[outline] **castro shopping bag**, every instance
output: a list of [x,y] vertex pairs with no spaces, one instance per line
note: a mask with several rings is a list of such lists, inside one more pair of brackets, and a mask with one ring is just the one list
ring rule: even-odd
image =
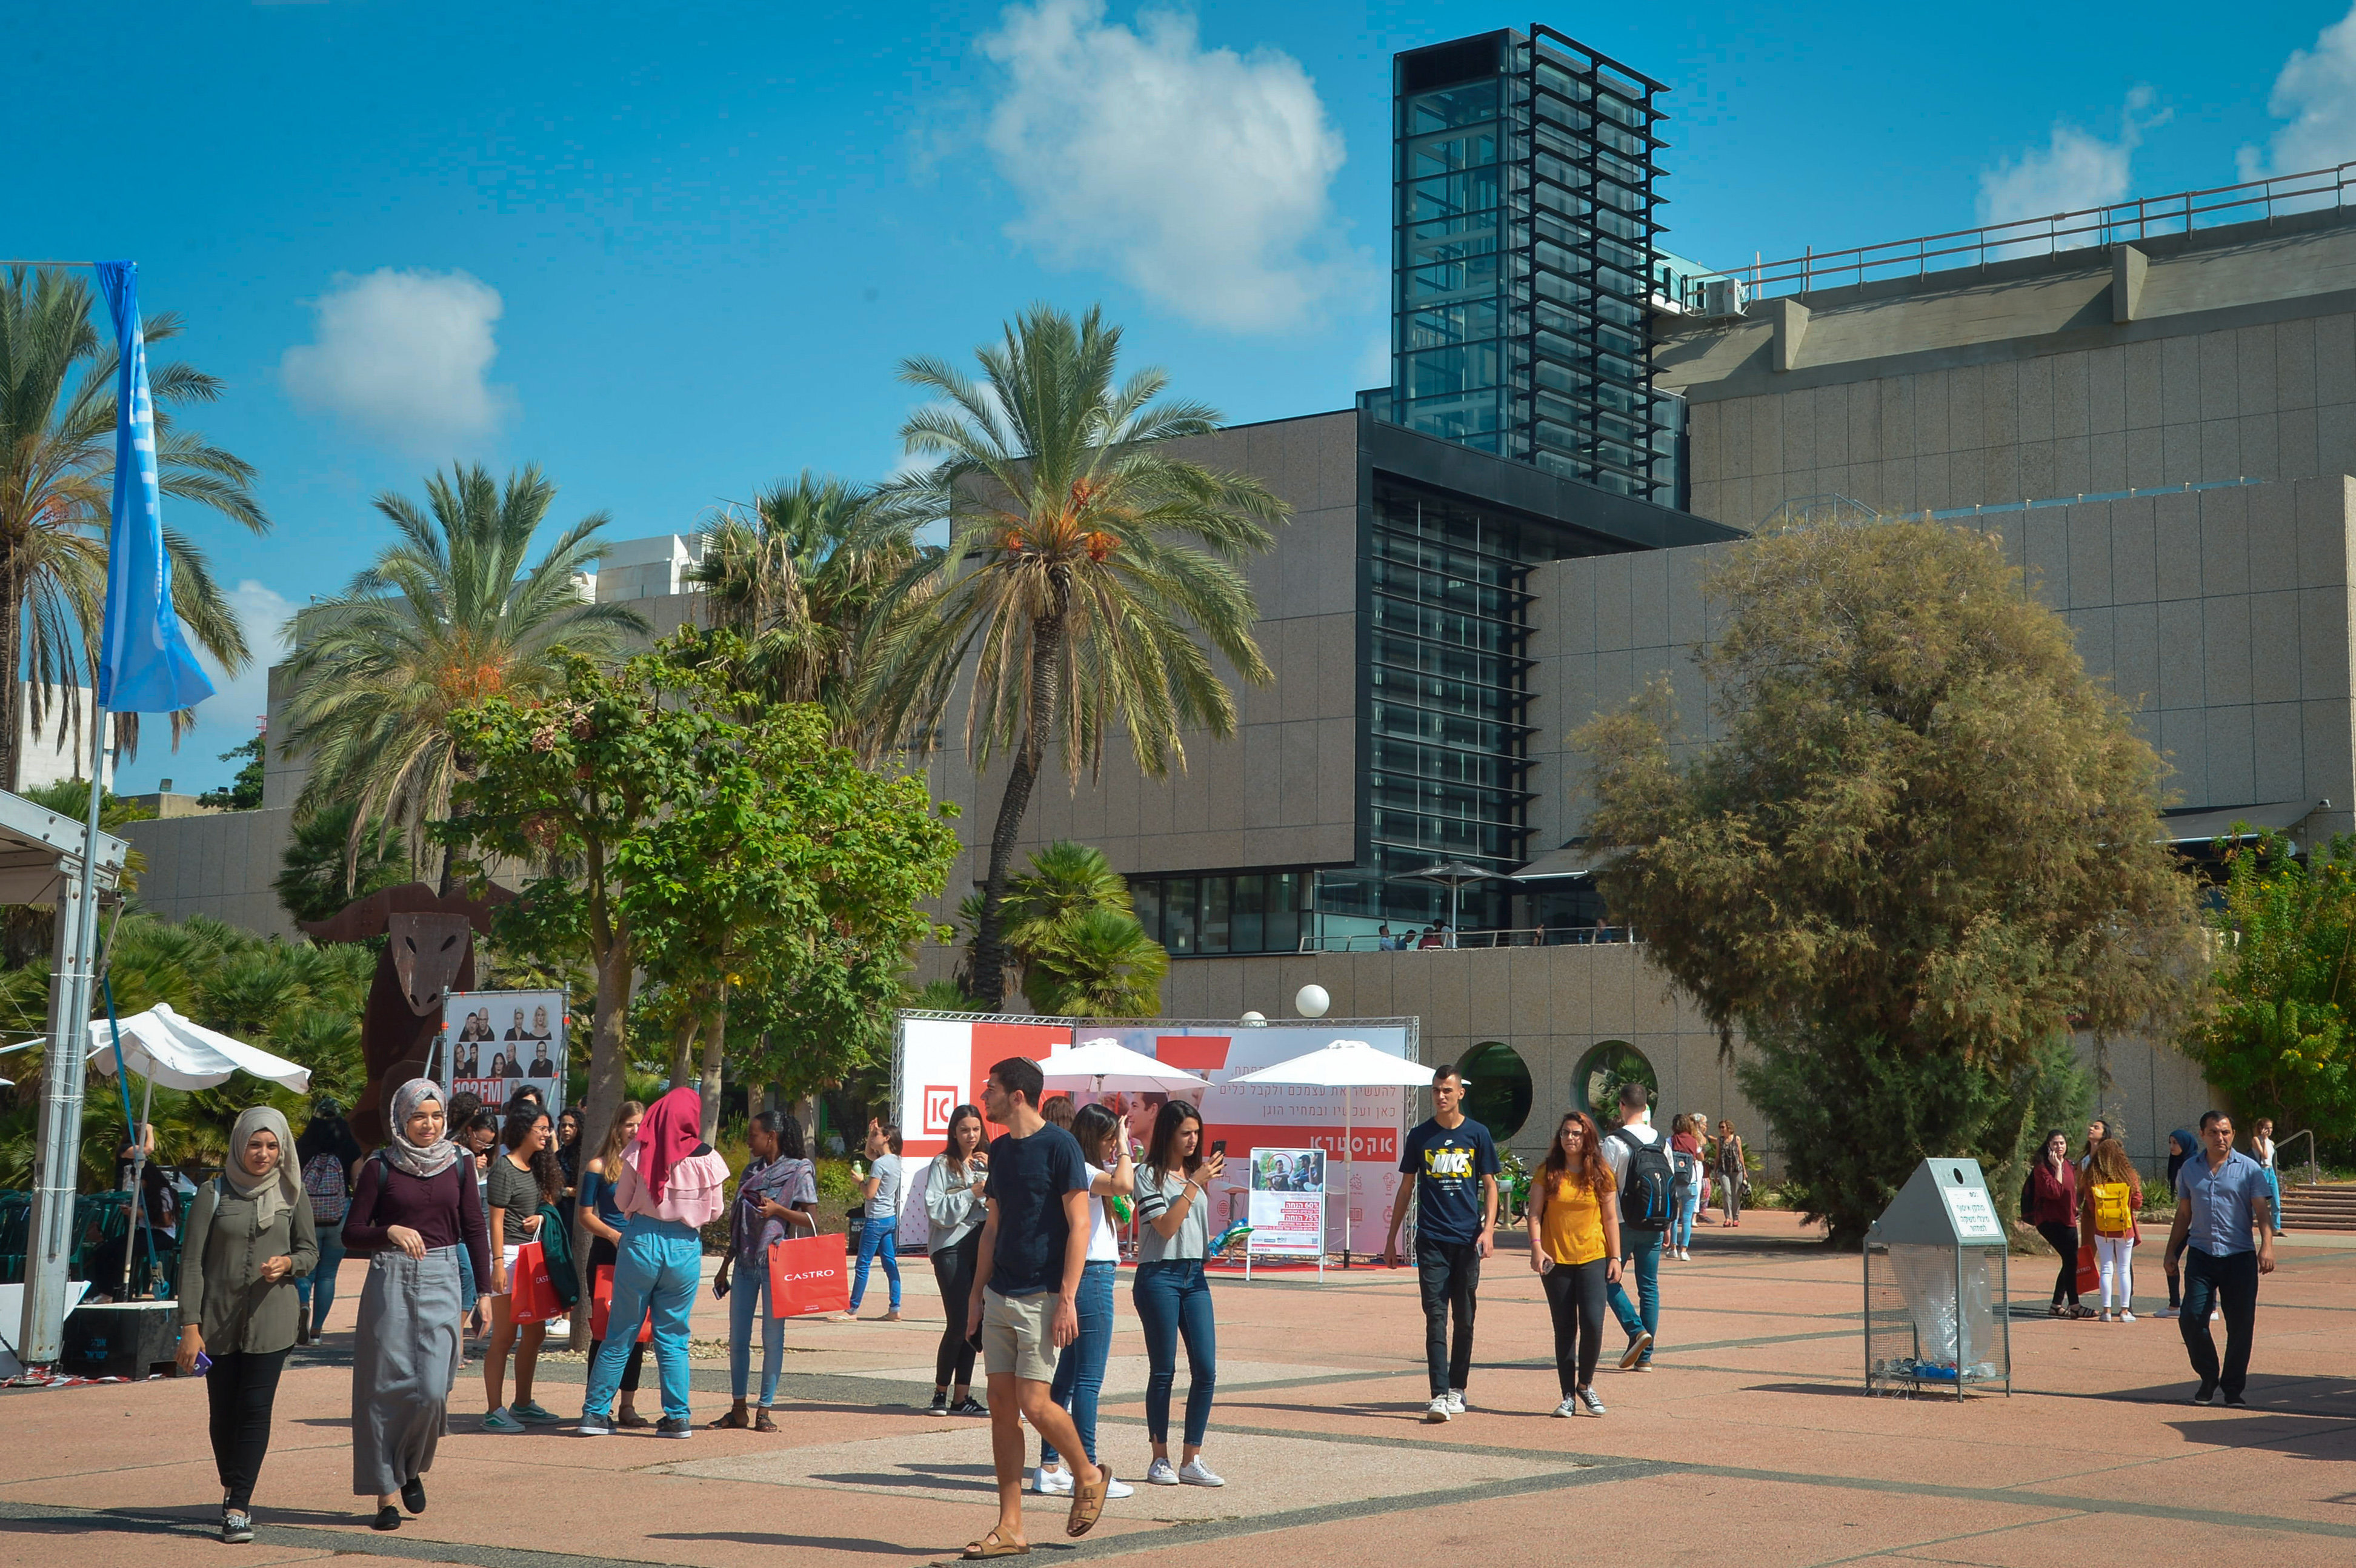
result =
[[2094,1249],[2091,1243],[2082,1243],[2077,1255],[2075,1279],[2077,1293],[2082,1296],[2098,1296],[2102,1288],[2099,1267],[2096,1259]]
[[[592,1339],[602,1340],[606,1337],[613,1291],[613,1266],[601,1264],[594,1273],[591,1319]],[[639,1343],[651,1342],[651,1317],[649,1313],[641,1323],[637,1338]]]
[[509,1274],[511,1320],[517,1323],[543,1323],[567,1311],[558,1301],[541,1243],[533,1242],[521,1244]]
[[848,1309],[850,1294],[847,1257],[833,1236],[814,1235],[773,1243],[769,1251],[770,1289],[769,1315],[783,1317]]

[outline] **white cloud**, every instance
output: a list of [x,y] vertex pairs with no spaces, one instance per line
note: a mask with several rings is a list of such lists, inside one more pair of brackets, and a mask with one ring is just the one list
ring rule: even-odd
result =
[[[2169,111],[2147,120],[2138,118],[2151,102],[2151,90],[2140,85],[2130,92],[2122,112],[2117,139],[2112,142],[2064,123],[2055,123],[2048,145],[1982,172],[1977,206],[1982,223],[2005,224],[2108,205],[2125,199],[2131,191],[2131,160],[2146,132],[2167,121]],[[2090,235],[2083,242],[2098,242]]]
[[1007,91],[990,114],[984,138],[1001,173],[1022,197],[1026,211],[1008,230],[1062,264],[1107,264],[1142,292],[1195,322],[1243,332],[1290,326],[1314,314],[1328,297],[1369,278],[1370,268],[1341,238],[1328,194],[1346,151],[1309,77],[1292,58],[1272,49],[1205,49],[1193,17],[1176,11],[1141,12],[1136,28],[1106,23],[1104,0],[1040,0],[1009,7],[981,48],[1008,72]]
[[383,268],[363,276],[338,273],[327,294],[313,303],[317,318],[314,343],[288,347],[282,359],[281,375],[290,397],[307,411],[331,412],[402,447],[423,450],[490,433],[509,411],[509,394],[485,379],[498,351],[493,327],[504,310],[499,293],[465,272]]
[[296,608],[287,598],[256,580],[240,581],[227,597],[243,630],[251,657],[244,672],[233,677],[209,654],[198,648],[198,658],[216,687],[216,695],[199,706],[200,720],[236,733],[240,740],[251,736],[256,720],[267,713],[267,668],[286,657],[288,647],[282,633]]
[[2275,83],[2268,105],[2270,113],[2289,123],[2276,131],[2264,153],[2254,145],[2242,147],[2238,155],[2240,177],[2245,180],[2329,167],[2356,158],[2356,7],[2350,14],[2320,32],[2312,49],[2293,50]]

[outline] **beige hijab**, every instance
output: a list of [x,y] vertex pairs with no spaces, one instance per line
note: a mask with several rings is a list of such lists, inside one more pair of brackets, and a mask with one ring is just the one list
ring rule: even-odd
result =
[[[294,1141],[285,1116],[276,1109],[266,1105],[252,1107],[241,1114],[231,1128],[223,1175],[234,1193],[254,1202],[256,1229],[267,1229],[283,1210],[290,1210],[304,1198],[295,1165]],[[249,1140],[257,1131],[271,1131],[278,1140],[279,1158],[269,1175],[256,1178],[246,1170],[243,1157]]]

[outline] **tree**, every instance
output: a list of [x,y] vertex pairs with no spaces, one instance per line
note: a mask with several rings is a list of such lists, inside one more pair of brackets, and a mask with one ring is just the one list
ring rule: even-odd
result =
[[[605,554],[594,537],[610,519],[601,511],[565,528],[535,565],[526,568],[532,535],[546,518],[557,488],[533,465],[509,475],[502,487],[481,465],[455,466],[427,480],[428,513],[391,492],[375,501],[400,537],[337,598],[305,612],[298,647],[288,664],[285,756],[306,755],[311,770],[294,806],[299,819],[342,803],[354,806],[345,854],[347,880],[358,878],[360,837],[369,822],[409,839],[412,858],[422,859],[426,824],[447,815],[453,786],[465,771],[448,719],[466,706],[500,696],[532,701],[562,684],[561,649],[594,657],[611,656],[648,624],[626,604],[584,603],[575,576]],[[451,858],[444,854],[441,892],[455,886]]]
[[353,900],[413,880],[416,874],[406,847],[386,832],[381,819],[373,819],[355,831],[357,806],[348,802],[325,807],[306,819],[296,818],[289,843],[282,857],[282,869],[273,885],[282,907],[297,923],[329,919]]
[[[23,774],[19,746],[27,718],[37,734],[52,715],[77,739],[80,732],[80,688],[98,659],[113,476],[118,358],[112,333],[102,336],[92,322],[92,291],[86,281],[63,270],[11,268],[0,283],[0,787],[16,790]],[[253,467],[175,423],[173,408],[217,400],[223,383],[183,362],[150,368],[158,475],[163,495],[206,506],[260,535],[271,525],[252,492]],[[250,662],[243,631],[202,554],[179,529],[165,528],[175,607],[196,643],[234,675]],[[145,342],[151,346],[180,333],[178,315],[166,312],[144,318]],[[135,753],[139,715],[120,713],[112,718],[118,744]],[[187,709],[169,717],[175,744],[194,717]]]
[[1055,1016],[1140,1018],[1160,1013],[1161,986],[1170,965],[1167,952],[1149,936],[1132,916],[1105,908],[1089,908],[1067,917],[1033,944],[1025,973],[1024,994],[1040,1013]]
[[1591,757],[1591,842],[1608,855],[1597,880],[1614,919],[1640,929],[1651,958],[1722,1031],[1740,1024],[1761,1048],[1739,1076],[1756,1104],[1788,1118],[1798,1103],[1844,1104],[1883,1085],[1870,1136],[1826,1141],[1779,1120],[1778,1135],[1805,1210],[1852,1245],[1923,1156],[1973,1153],[1997,1167],[2017,1157],[2021,1121],[1998,1115],[2071,1030],[2163,1029],[2188,1000],[2187,966],[2198,941],[2190,881],[2160,840],[2160,763],[2109,688],[2087,677],[2063,619],[2030,597],[1996,538],[1927,521],[1800,527],[1730,546],[1710,574],[1708,591],[1724,604],[1723,634],[1699,655],[1724,737],[1685,762],[1672,757],[1665,688],[1585,726],[1573,740]]
[[263,799],[266,738],[258,734],[252,739],[220,755],[220,760],[226,762],[245,759],[230,785],[202,793],[197,800],[200,808],[238,812],[260,808]]
[[907,739],[939,723],[956,683],[970,680],[962,739],[978,773],[1001,750],[1013,760],[992,829],[976,945],[974,987],[992,1009],[1003,999],[1001,910],[1018,831],[1052,743],[1073,778],[1100,766],[1107,734],[1125,729],[1138,766],[1154,779],[1183,762],[1183,731],[1232,735],[1237,710],[1214,656],[1255,685],[1271,677],[1250,633],[1257,609],[1239,561],[1267,549],[1288,507],[1254,477],[1211,469],[1169,453],[1168,441],[1215,432],[1217,413],[1194,401],[1158,402],[1167,377],[1151,368],[1115,384],[1120,335],[1093,307],[1082,320],[1037,305],[977,354],[985,376],[977,383],[935,357],[904,361],[900,379],[940,400],[902,426],[908,453],[935,460],[927,469],[882,487],[866,527],[884,539],[910,538],[919,527],[947,525],[948,545],[906,570],[878,599],[879,641],[859,699],[887,732]]
[[2288,1127],[2315,1128],[2329,1141],[2340,1142],[2356,1115],[2356,838],[2342,835],[2299,856],[2297,845],[2268,833],[2254,840],[2224,840],[2219,847],[2227,869],[2209,981],[2213,998],[2211,1011],[2190,1034],[2190,1051],[2208,1078],[2244,1115],[2276,1116]]

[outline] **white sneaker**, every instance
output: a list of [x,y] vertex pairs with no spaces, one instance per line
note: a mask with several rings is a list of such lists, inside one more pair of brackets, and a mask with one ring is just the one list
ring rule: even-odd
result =
[[1463,1390],[1451,1390],[1447,1397],[1451,1415],[1465,1413],[1468,1409]]
[[1690,1261],[1690,1254],[1688,1250],[1680,1248],[1676,1255],[1679,1261]]
[[1166,1458],[1155,1458],[1151,1462],[1144,1478],[1147,1484],[1172,1488],[1180,1484],[1180,1479],[1177,1472]]
[[1179,1480],[1185,1485],[1210,1488],[1219,1488],[1225,1485],[1224,1478],[1208,1470],[1198,1458],[1183,1464],[1179,1472]]
[[1578,1403],[1575,1396],[1566,1396],[1552,1412],[1553,1415],[1561,1418],[1573,1418],[1578,1413]]
[[1120,1481],[1117,1478],[1108,1480],[1107,1494],[1108,1499],[1114,1499],[1129,1498],[1134,1494],[1134,1488],[1128,1484]]
[[1432,1399],[1428,1405],[1425,1419],[1427,1424],[1447,1423],[1452,1415],[1449,1395],[1443,1394]]
[[1577,1396],[1591,1415],[1601,1417],[1606,1413],[1606,1407],[1591,1388],[1578,1391]]
[[2133,1322],[2137,1319],[2132,1310],[2123,1309],[2118,1314],[2117,1321],[2126,1322]]
[[1073,1478],[1070,1472],[1059,1468],[1051,1470],[1044,1467],[1034,1468],[1033,1491],[1041,1496],[1070,1496],[1073,1489]]

